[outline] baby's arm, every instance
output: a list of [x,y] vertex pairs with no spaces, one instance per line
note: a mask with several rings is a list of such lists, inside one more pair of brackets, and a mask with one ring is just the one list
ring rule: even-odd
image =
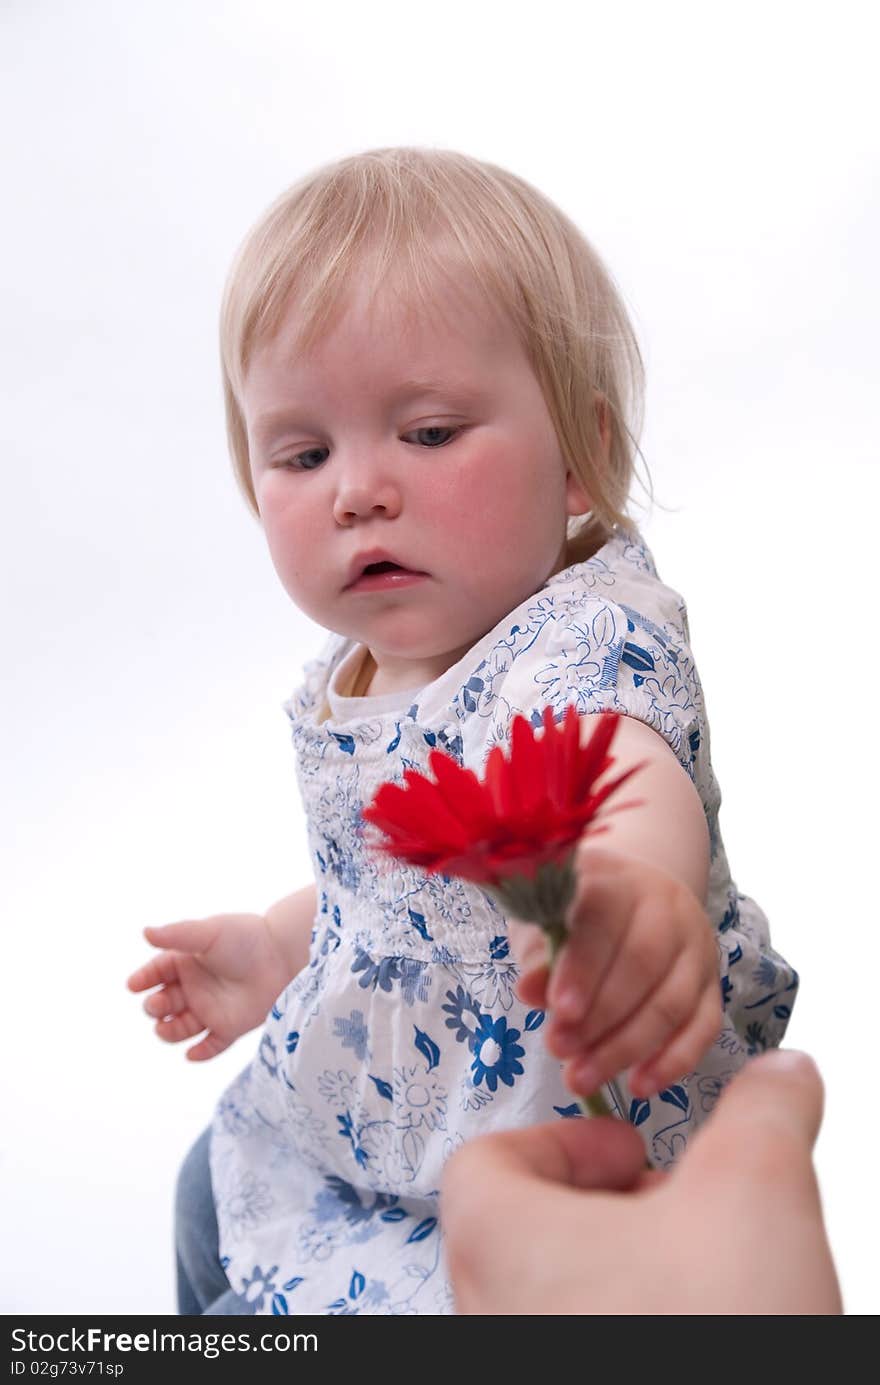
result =
[[[600,816],[607,829],[597,838],[584,837],[581,849],[585,851],[594,842],[604,848],[621,852],[661,869],[689,888],[703,904],[706,898],[709,876],[709,836],[704,810],[696,788],[663,737],[636,717],[622,716],[610,752],[615,760],[611,773],[615,776],[632,766],[639,765],[638,772],[609,801],[609,808]],[[581,743],[588,740],[594,729],[593,717],[581,718]],[[637,806],[615,811],[616,800],[637,802]]]
[[[588,1094],[635,1063],[639,1066],[629,1079],[633,1095],[642,1096],[663,1088],[692,1068],[717,1036],[723,1020],[715,934],[704,908],[709,872],[709,837],[702,805],[692,782],[661,736],[636,718],[623,717],[612,748],[615,775],[634,764],[642,766],[621,792],[623,799],[639,804],[613,812],[613,804],[600,816],[608,829],[600,835],[585,834],[576,852],[577,893],[568,918],[570,938],[561,951],[549,985],[543,938],[536,929],[513,926],[512,944],[523,971],[518,991],[525,1003],[546,1005],[552,1012],[546,1032],[548,1048],[567,1063],[566,1080],[573,1090]],[[582,740],[590,736],[594,722],[587,716],[582,723]]]
[[288,980],[299,973],[307,964],[312,930],[317,909],[317,894],[316,885],[312,884],[272,904],[265,913],[266,922],[280,952],[285,959]]
[[316,906],[316,888],[313,884],[271,905],[264,915],[237,914],[183,921],[143,930],[148,942],[163,950],[128,978],[128,989],[138,992],[157,987],[144,1001],[144,1011],[156,1021],[156,1035],[167,1042],[176,1043],[200,1036],[199,1042],[186,1051],[189,1060],[207,1060],[224,1051],[233,1041],[262,1022],[276,997],[306,963]]

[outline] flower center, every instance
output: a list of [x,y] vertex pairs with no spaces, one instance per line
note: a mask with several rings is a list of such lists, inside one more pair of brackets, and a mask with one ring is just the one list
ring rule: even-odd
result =
[[424,1107],[430,1104],[430,1094],[428,1090],[424,1085],[418,1084],[411,1084],[406,1091],[406,1099],[413,1107]]
[[487,1038],[480,1047],[479,1056],[479,1060],[484,1067],[494,1067],[499,1061],[502,1055],[502,1050],[496,1041],[491,1038]]

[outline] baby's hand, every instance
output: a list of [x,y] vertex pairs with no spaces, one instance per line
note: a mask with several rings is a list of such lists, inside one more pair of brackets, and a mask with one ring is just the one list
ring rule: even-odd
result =
[[536,927],[516,924],[511,937],[523,972],[517,990],[523,1002],[550,1009],[545,1041],[550,1051],[565,1062],[565,1081],[573,1092],[589,1096],[613,1076],[635,1066],[628,1079],[633,1097],[648,1097],[693,1069],[721,1030],[722,1012],[716,945],[709,918],[691,889],[663,870],[625,854],[584,843],[575,852],[577,891],[568,917],[569,935],[549,976],[544,937]]
[[126,984],[134,993],[158,987],[144,1002],[144,1011],[156,1021],[155,1032],[160,1039],[174,1044],[207,1032],[185,1055],[194,1062],[209,1059],[224,1051],[240,1036],[263,1022],[270,1007],[290,979],[287,966],[264,916],[241,914],[178,922],[144,929],[146,940],[163,951],[132,974]]

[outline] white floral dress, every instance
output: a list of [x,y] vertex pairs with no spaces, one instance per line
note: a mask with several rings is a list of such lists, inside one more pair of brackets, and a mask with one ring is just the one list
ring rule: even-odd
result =
[[231,1283],[260,1312],[283,1314],[441,1314],[453,1311],[436,1215],[443,1162],[463,1141],[481,1133],[579,1114],[542,1042],[543,1013],[517,1001],[504,917],[479,887],[405,867],[366,851],[361,811],[384,780],[401,782],[405,767],[425,770],[431,748],[441,747],[481,775],[493,744],[507,745],[512,717],[523,712],[537,725],[547,704],[559,717],[570,702],[583,714],[614,708],[644,721],[664,737],[701,795],[712,846],[707,909],[716,929],[725,1021],[722,1033],[695,1071],[648,1100],[633,1099],[622,1076],[605,1091],[614,1110],[637,1127],[657,1168],[673,1165],[729,1080],[753,1053],[781,1042],[796,992],[798,975],[770,947],[766,916],[732,881],[718,827],[720,795],[710,762],[709,731],[682,598],[660,582],[650,553],[637,532],[619,532],[591,559],[562,570],[503,620],[442,676],[418,693],[345,699],[337,691],[363,648],[333,634],[285,708],[290,720],[319,896],[308,964],[279,997],[268,1016],[256,1055],[219,1101],[212,1128],[211,1166],[222,1259]]

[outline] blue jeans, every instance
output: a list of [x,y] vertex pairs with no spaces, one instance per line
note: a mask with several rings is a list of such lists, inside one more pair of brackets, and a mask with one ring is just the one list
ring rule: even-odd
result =
[[178,1315],[252,1315],[255,1307],[232,1289],[219,1259],[218,1230],[210,1175],[209,1154],[210,1127],[199,1136],[186,1157],[178,1176],[175,1203],[175,1231]]

